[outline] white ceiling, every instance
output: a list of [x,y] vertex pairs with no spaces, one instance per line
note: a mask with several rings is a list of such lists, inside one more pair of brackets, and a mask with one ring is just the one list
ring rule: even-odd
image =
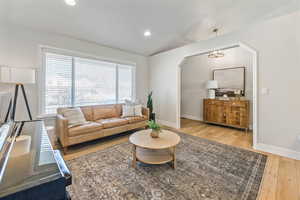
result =
[[[211,30],[215,27],[219,27],[222,34],[227,33],[249,24],[268,18],[295,10],[300,8],[300,0],[146,0],[77,0],[77,5],[73,7],[67,6],[63,0],[0,0],[0,13],[1,20],[5,19],[11,23],[43,31],[60,34],[120,49],[145,55],[149,55],[181,46],[188,43],[207,39],[213,36]],[[150,29],[152,32],[152,38],[144,38],[143,33],[145,29]]]

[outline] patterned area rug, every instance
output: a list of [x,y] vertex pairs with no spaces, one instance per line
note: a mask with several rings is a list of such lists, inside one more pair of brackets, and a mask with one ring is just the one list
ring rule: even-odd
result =
[[265,167],[267,156],[257,153],[214,142],[185,134],[179,134],[182,140],[177,149],[177,169],[173,170],[171,166],[167,164],[161,165],[147,165],[139,163],[136,169],[131,168],[130,162],[132,157],[130,143],[125,143],[111,147],[107,149],[86,155],[67,162],[73,176],[73,184],[68,189],[73,200],[102,200],[106,199],[113,200],[133,200],[137,199],[142,200],[184,200],[188,199],[195,200],[255,200],[257,196]]

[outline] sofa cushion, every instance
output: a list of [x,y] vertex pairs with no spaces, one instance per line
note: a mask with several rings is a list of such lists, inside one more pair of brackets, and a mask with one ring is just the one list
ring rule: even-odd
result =
[[130,123],[134,123],[142,121],[147,120],[147,117],[145,116],[135,116],[133,117],[126,117],[125,120],[126,118],[129,122]]
[[103,127],[106,128],[111,128],[120,126],[128,124],[130,122],[126,119],[120,118],[110,118],[108,119],[103,119],[96,121],[99,123],[103,124]]
[[93,106],[93,121],[96,121],[102,119],[113,118],[117,118],[118,116],[117,110],[115,105],[101,105],[97,106]]
[[89,121],[93,121],[93,110],[92,106],[84,106],[82,107],[81,108],[81,109],[84,115],[86,120]]
[[115,106],[117,113],[117,118],[121,117],[122,113],[122,105],[124,104],[116,104]]
[[97,131],[101,131],[104,127],[103,128],[103,124],[99,123],[92,122],[88,122],[82,125],[70,128],[69,129],[69,136],[75,136],[84,134]]

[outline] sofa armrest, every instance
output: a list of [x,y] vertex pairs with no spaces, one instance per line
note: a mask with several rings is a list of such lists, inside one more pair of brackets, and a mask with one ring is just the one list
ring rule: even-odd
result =
[[68,127],[68,120],[64,117],[62,115],[58,114],[56,118],[56,134],[59,139],[62,146],[65,147],[67,146]]
[[147,120],[151,119],[150,118],[150,113],[148,108],[143,107],[142,110],[142,114],[147,117]]

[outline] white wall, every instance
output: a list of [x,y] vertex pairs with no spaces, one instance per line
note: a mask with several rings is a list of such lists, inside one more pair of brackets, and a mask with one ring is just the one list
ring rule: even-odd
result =
[[4,0],[0,1],[0,25],[3,24],[5,24],[6,23],[8,19],[8,15],[9,9],[7,9],[8,7],[9,2],[7,1],[2,1]]
[[[245,98],[250,101],[250,111],[252,111],[252,95],[253,91],[252,64],[253,55],[251,53],[240,47],[236,47],[223,51],[225,54],[225,56],[221,58],[215,59],[208,58],[207,54],[203,55],[194,56],[187,58],[181,66],[181,116],[184,117],[197,120],[203,120],[203,99],[207,97],[206,81],[212,80],[213,76],[213,69],[219,69],[233,67],[246,67],[245,78]],[[250,119],[252,119],[252,112],[250,114]]]
[[[227,46],[238,42],[242,42],[252,47],[258,51],[258,85],[259,89],[258,104],[258,142],[264,144],[277,148],[281,147],[286,150],[292,152],[300,153],[300,142],[297,138],[300,134],[299,120],[300,106],[300,99],[299,90],[300,80],[299,76],[300,72],[300,28],[299,24],[300,18],[300,11],[293,13],[256,24],[248,27],[241,31],[222,36],[218,38],[189,45],[180,48],[156,55],[151,57],[150,62],[150,87],[154,92],[154,108],[158,118],[171,124],[176,125],[177,115],[176,109],[180,101],[177,88],[179,87],[177,68],[180,64],[185,56],[195,54],[216,47]],[[264,96],[261,92],[261,88],[269,88],[269,94]]]
[[[148,91],[148,61],[146,57],[140,55],[129,53],[123,51],[102,46],[92,43],[54,34],[40,32],[20,27],[4,25],[0,25],[0,65],[5,65],[15,67],[25,67],[36,68],[38,71],[41,67],[39,51],[39,45],[45,45],[68,50],[80,52],[94,56],[104,58],[110,60],[124,62],[136,63],[137,67],[136,72],[136,86],[137,98],[146,103],[146,99]],[[34,117],[38,114],[38,88],[37,84],[31,86],[27,85],[29,99]],[[24,115],[24,108],[23,106],[19,108],[18,114],[19,118],[28,117]],[[0,84],[0,90],[10,87],[8,85]]]

